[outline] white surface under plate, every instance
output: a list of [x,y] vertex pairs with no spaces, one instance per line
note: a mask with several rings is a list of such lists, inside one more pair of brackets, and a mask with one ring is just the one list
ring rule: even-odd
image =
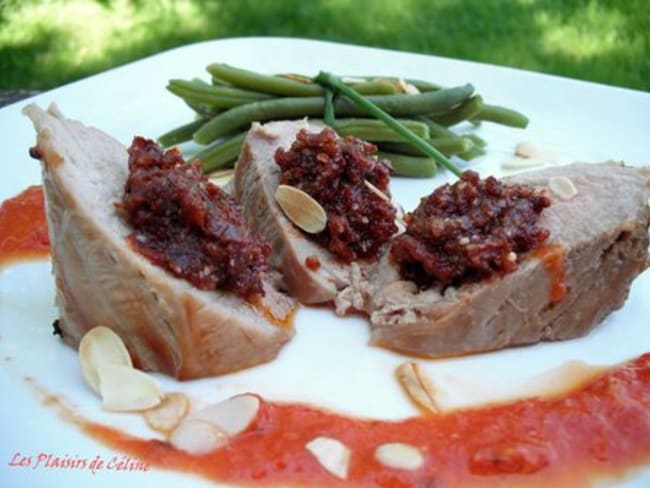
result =
[[[471,81],[487,102],[514,107],[531,117],[529,128],[524,131],[484,123],[476,133],[489,140],[488,154],[478,162],[484,174],[512,155],[516,143],[525,139],[556,147],[575,159],[592,162],[619,158],[633,165],[650,164],[650,94],[499,67],[428,56],[314,41],[274,38],[246,38],[206,42],[169,51],[42,94],[30,100],[44,106],[55,101],[64,114],[104,130],[128,145],[134,133],[153,137],[191,119],[192,114],[181,101],[164,90],[168,79],[201,76],[207,63],[219,61],[268,73],[289,72],[315,74],[322,69],[341,74],[382,74],[425,79],[451,86]],[[53,408],[44,406],[25,378],[30,377],[48,392],[56,393],[85,417],[137,434],[152,436],[139,416],[102,413],[98,400],[83,383],[75,352],[51,335],[51,324],[57,313],[53,305],[53,282],[48,261],[12,266],[0,272],[0,484],[4,487],[117,486],[198,487],[215,485],[194,476],[154,469],[147,472],[68,470],[9,466],[16,453],[37,458],[40,454],[109,460],[118,454],[84,436],[73,426],[59,419]],[[365,322],[358,318],[340,319],[327,310],[302,308],[295,319],[296,337],[272,363],[230,375],[182,384],[159,376],[165,391],[186,391],[192,398],[208,403],[250,390],[272,400],[303,401],[348,414],[380,419],[398,419],[418,414],[394,381],[393,370],[406,356],[367,346],[368,332]],[[594,364],[612,365],[650,351],[650,272],[636,279],[627,303],[586,337],[559,343],[549,343],[460,358],[420,362],[433,378],[454,378],[461,383],[496,385],[525,380],[572,359]],[[14,195],[29,185],[40,183],[39,165],[27,155],[35,139],[30,122],[20,114],[24,102],[0,109],[3,156],[1,160],[0,200]],[[409,209],[446,178],[444,172],[434,180],[393,180],[394,199]],[[624,487],[650,486],[650,469],[644,469],[617,483]],[[456,399],[461,403],[480,403],[489,392],[483,387]]]

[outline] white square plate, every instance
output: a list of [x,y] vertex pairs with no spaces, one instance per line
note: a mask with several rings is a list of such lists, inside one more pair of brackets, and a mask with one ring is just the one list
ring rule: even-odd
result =
[[[488,103],[510,106],[528,115],[532,122],[525,131],[484,123],[476,133],[488,140],[488,154],[477,162],[482,173],[498,172],[498,163],[512,156],[516,142],[527,140],[559,148],[573,159],[594,162],[616,158],[632,165],[650,164],[650,94],[506,68],[428,56],[315,41],[278,38],[243,38],[212,41],[179,48],[46,92],[29,100],[44,106],[55,101],[65,115],[106,131],[127,145],[135,134],[153,137],[190,120],[193,114],[181,101],[164,90],[168,79],[206,75],[205,65],[217,61],[265,72],[295,72],[315,75],[320,69],[340,74],[397,75],[428,80],[448,86],[471,82]],[[83,383],[75,352],[51,335],[51,322],[56,316],[49,262],[18,264],[0,271],[0,443],[0,477],[5,487],[116,486],[203,487],[215,484],[189,475],[155,469],[145,472],[43,468],[35,462],[41,454],[92,460],[98,456],[106,462],[120,455],[82,435],[77,428],[59,418],[55,409],[44,405],[35,385],[57,396],[87,418],[142,436],[154,436],[138,416],[103,413],[99,401]],[[158,375],[165,391],[186,391],[191,397],[207,403],[251,390],[270,400],[304,401],[352,415],[395,420],[418,414],[393,379],[393,369],[407,357],[367,346],[368,331],[365,322],[359,318],[339,319],[327,310],[302,308],[296,318],[297,336],[272,363],[234,374],[181,384]],[[585,338],[445,360],[421,361],[431,375],[493,384],[524,380],[573,359],[608,366],[650,352],[650,272],[646,272],[634,282],[627,304]],[[0,196],[3,200],[40,181],[39,165],[27,155],[36,138],[30,123],[20,112],[26,101],[0,109],[3,150]],[[443,171],[436,179],[418,180],[393,179],[393,197],[409,209],[447,177]],[[650,469],[645,468],[618,482],[621,487],[650,486]],[[475,391],[458,402],[480,403],[487,391]],[[22,456],[33,458],[31,465],[22,467],[11,464]]]

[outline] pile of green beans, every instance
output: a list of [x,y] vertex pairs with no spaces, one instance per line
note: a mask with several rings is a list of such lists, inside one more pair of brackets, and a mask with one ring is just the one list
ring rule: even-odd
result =
[[[195,78],[190,80],[171,79],[168,84],[168,90],[182,99],[196,114],[195,119],[160,136],[158,142],[167,147],[192,141],[202,147],[191,159],[200,160],[206,173],[232,166],[236,160],[246,133],[252,122],[310,117],[315,123],[332,126],[341,136],[351,135],[377,144],[380,156],[391,160],[396,175],[415,177],[429,177],[436,173],[437,161],[418,144],[371,115],[357,104],[303,75],[266,75],[215,62],[206,67],[212,83]],[[525,116],[509,108],[485,104],[471,84],[447,88],[425,81],[381,76],[367,77],[345,77],[344,85],[363,95],[371,103],[394,118],[411,133],[435,148],[434,152],[469,160],[485,153],[485,141],[474,134],[459,134],[449,128],[465,121],[479,123],[484,120],[523,129],[529,121]]]

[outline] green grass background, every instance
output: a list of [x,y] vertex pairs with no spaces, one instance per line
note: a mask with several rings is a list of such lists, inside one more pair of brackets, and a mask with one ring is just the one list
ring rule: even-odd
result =
[[650,91],[650,0],[260,0],[171,1],[151,0],[85,0],[54,1],[0,0],[0,89],[47,89],[176,46],[207,39],[241,36],[290,36],[329,40],[446,56],[511,66],[637,89]]

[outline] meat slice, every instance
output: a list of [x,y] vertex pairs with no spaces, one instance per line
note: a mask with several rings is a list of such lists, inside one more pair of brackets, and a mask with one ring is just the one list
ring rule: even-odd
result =
[[294,333],[290,325],[294,301],[277,291],[268,276],[263,284],[265,295],[256,303],[249,303],[233,294],[201,290],[155,266],[128,246],[124,238],[132,231],[116,214],[114,204],[121,199],[128,173],[126,148],[107,134],[65,118],[53,106],[46,112],[33,104],[23,110],[33,123],[37,132],[37,143],[34,153],[42,160],[43,178],[60,324],[65,342],[76,347],[85,332],[98,325],[108,326],[118,333],[125,342],[136,366],[146,370],[160,371],[183,380],[220,374],[252,366],[272,359]]
[[234,195],[243,207],[246,217],[271,243],[273,250],[273,265],[282,270],[289,293],[304,304],[315,304],[329,302],[335,298],[339,290],[347,287],[352,281],[351,274],[361,274],[366,262],[360,261],[349,265],[341,262],[326,249],[308,239],[285,216],[273,197],[281,179],[281,170],[275,162],[275,153],[278,148],[289,149],[301,128],[317,133],[322,129],[311,125],[304,121],[281,121],[264,124],[254,124],[246,137],[235,171],[234,182]]
[[516,271],[502,277],[458,287],[435,287],[421,291],[411,282],[402,280],[388,255],[365,277],[357,280],[336,299],[339,309],[353,308],[362,309],[371,317],[371,343],[405,352],[430,357],[454,355],[490,350],[547,340],[569,339],[586,333],[624,303],[632,280],[648,266],[650,171],[614,163],[592,164],[575,163],[567,166],[550,168],[513,177],[510,181],[539,188],[548,188],[550,182],[570,180],[578,193],[573,196],[561,191],[562,197],[550,190],[552,204],[542,214],[538,225],[551,231],[546,246],[523,260]]

